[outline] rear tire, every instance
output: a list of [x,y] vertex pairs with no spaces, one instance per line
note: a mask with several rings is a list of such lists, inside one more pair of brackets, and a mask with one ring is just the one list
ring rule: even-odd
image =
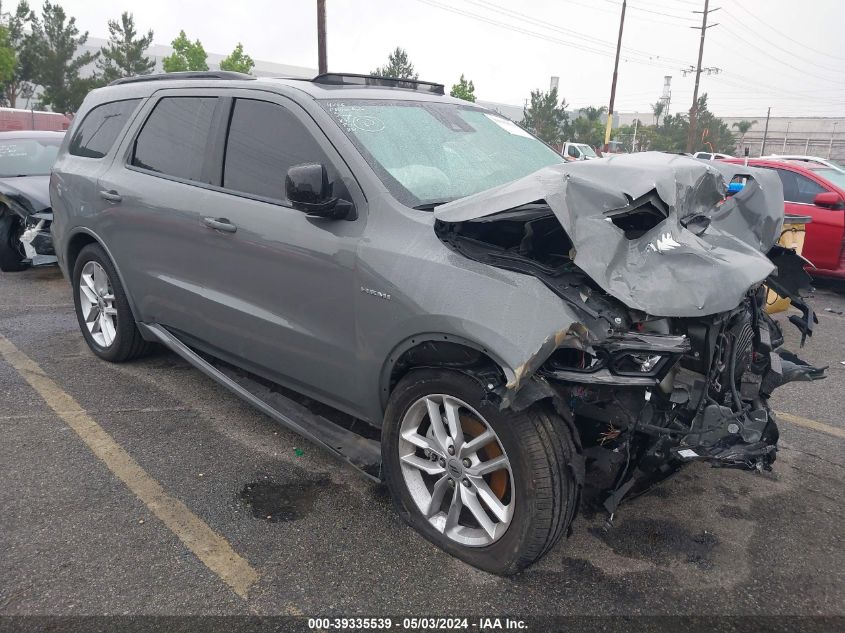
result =
[[124,290],[112,262],[99,244],[88,244],[80,252],[75,263],[72,278],[75,310],[81,331],[91,350],[99,357],[110,362],[124,362],[140,357],[148,351],[150,344],[144,341],[137,327]]
[[[483,384],[463,372],[435,369],[413,370],[398,382],[388,402],[382,435],[382,452],[385,478],[397,509],[404,520],[441,549],[480,569],[505,576],[518,572],[545,555],[572,523],[579,502],[584,467],[569,425],[544,402],[520,412],[502,411],[490,400]],[[495,435],[471,460],[462,459],[484,428]],[[507,468],[485,476],[483,482],[476,476],[492,460],[508,463]],[[432,411],[439,411],[448,437],[434,430],[430,422]],[[461,437],[455,439],[449,408],[453,408],[452,419],[460,420]],[[462,506],[449,523],[458,490]],[[478,512],[479,502],[494,528]],[[486,503],[492,490],[497,498]],[[510,480],[499,475],[508,472]],[[424,454],[427,447],[433,456]],[[440,491],[445,490],[439,504]]]
[[22,261],[26,258],[20,238],[22,224],[21,223],[21,218],[11,212],[7,212],[0,215],[0,271],[7,272],[18,272],[26,269],[29,266]]

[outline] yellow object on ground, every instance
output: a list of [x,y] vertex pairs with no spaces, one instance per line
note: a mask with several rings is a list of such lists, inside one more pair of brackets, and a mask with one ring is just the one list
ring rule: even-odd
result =
[[[805,226],[813,220],[808,216],[800,216],[786,215],[785,218],[779,243],[783,247],[795,250],[798,254],[802,253],[805,237]],[[784,311],[788,309],[791,304],[790,300],[777,294],[774,290],[769,289],[767,293],[765,310],[770,314]]]

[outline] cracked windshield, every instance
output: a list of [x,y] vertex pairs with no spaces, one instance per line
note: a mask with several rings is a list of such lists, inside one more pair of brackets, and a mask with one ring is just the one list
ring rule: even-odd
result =
[[394,197],[407,206],[428,208],[516,180],[549,165],[564,162],[561,156],[510,120],[479,109],[446,103],[366,101],[327,101],[323,105],[354,143]]

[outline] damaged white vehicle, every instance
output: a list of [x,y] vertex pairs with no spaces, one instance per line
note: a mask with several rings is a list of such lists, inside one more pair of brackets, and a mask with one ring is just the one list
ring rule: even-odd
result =
[[[354,75],[324,74],[310,80],[257,78],[224,71],[130,77],[89,93],[55,164],[51,186],[57,256],[72,285],[80,329],[94,354],[113,363],[135,358],[159,341],[266,414],[389,486],[399,514],[428,540],[479,568],[502,574],[516,573],[545,554],[567,532],[586,491],[612,514],[621,502],[695,460],[753,471],[769,469],[776,457],[778,430],[767,398],[784,382],[822,378],[825,370],[809,366],[784,349],[781,327],[763,311],[766,285],[791,298],[801,313],[790,318],[806,338],[812,334],[816,316],[799,295],[808,282],[801,257],[778,246],[784,206],[780,179],[772,172],[654,152],[571,163],[511,121],[478,106],[444,96],[440,84]],[[745,184],[729,197],[728,183]]]

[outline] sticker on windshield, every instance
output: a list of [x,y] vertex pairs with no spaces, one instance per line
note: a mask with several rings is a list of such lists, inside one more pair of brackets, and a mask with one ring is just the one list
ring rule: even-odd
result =
[[485,113],[484,116],[509,133],[515,135],[529,138],[533,138],[530,134],[513,122],[505,118]]

